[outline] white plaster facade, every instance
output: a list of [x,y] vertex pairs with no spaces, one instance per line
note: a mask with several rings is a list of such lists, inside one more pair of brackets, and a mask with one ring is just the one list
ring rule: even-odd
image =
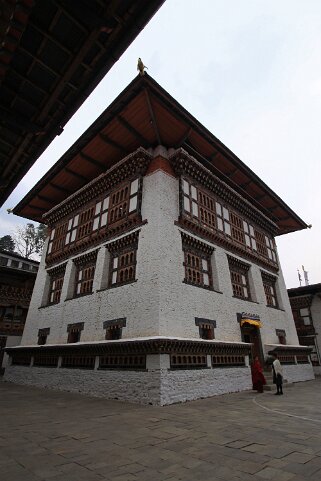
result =
[[[203,239],[199,240],[215,248],[211,257],[214,290],[207,290],[184,283],[185,272],[181,233],[185,230],[175,224],[179,214],[179,179],[159,168],[143,178],[142,219],[148,222],[137,229],[139,233],[137,257],[136,282],[114,288],[107,289],[109,259],[108,242],[92,249],[98,251],[92,294],[73,299],[75,272],[74,257],[68,258],[60,302],[47,307],[49,279],[46,269],[44,255],[41,262],[22,340],[22,346],[35,346],[39,329],[50,328],[47,344],[67,344],[67,324],[83,322],[84,328],[81,334],[81,343],[105,340],[104,321],[126,317],[126,325],[122,333],[122,340],[156,336],[170,336],[182,338],[199,339],[199,330],[195,323],[195,317],[216,320],[215,340],[241,343],[241,332],[237,316],[238,312],[255,312],[262,320],[261,337],[263,350],[266,354],[269,349],[268,345],[278,343],[276,329],[285,330],[287,344],[298,345],[298,339],[281,269],[279,270],[276,287],[279,309],[267,307],[261,274],[265,270],[247,259],[252,302],[233,297],[227,251],[221,247]],[[158,354],[156,361],[147,356],[149,363],[156,362],[156,369],[150,364],[146,372],[85,371],[65,369],[31,368],[12,366],[6,371],[6,379],[16,382],[39,385],[44,387],[79,391],[105,397],[162,405],[251,388],[251,380],[249,367],[174,371],[163,365]],[[302,366],[292,366],[285,369],[290,381],[313,379],[311,364]],[[189,237],[198,237],[188,232]]]
[[216,339],[235,342],[241,341],[240,327],[236,317],[237,312],[256,312],[262,320],[261,338],[263,344],[278,343],[275,329],[285,329],[288,344],[299,344],[281,268],[278,277],[277,287],[280,309],[267,307],[261,276],[262,268],[250,262],[250,284],[253,301],[240,300],[233,296],[226,250],[202,239],[203,242],[213,246],[212,264],[214,275],[215,292],[207,290],[183,283],[184,273],[182,243],[180,232],[184,230],[174,224],[178,216],[178,204],[179,180],[159,170],[144,178],[143,189],[142,216],[148,223],[140,228],[137,259],[137,282],[112,289],[106,289],[109,254],[105,244],[99,247],[92,295],[76,298],[70,298],[73,290],[74,270],[73,258],[68,259],[60,303],[45,307],[48,290],[49,277],[45,270],[44,257],[41,262],[30,307],[22,342],[23,345],[36,345],[38,329],[50,327],[49,344],[67,343],[67,325],[72,322],[85,322],[80,341],[96,341],[104,339],[103,322],[109,319],[127,317],[127,324],[123,332],[123,338],[154,336],[174,336],[199,339],[198,329],[195,323],[195,317],[214,319],[218,322],[215,334]]

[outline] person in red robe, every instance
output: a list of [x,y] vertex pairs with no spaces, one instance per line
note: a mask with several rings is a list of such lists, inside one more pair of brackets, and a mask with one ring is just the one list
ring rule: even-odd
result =
[[266,383],[266,380],[264,376],[262,367],[259,360],[258,356],[256,356],[253,363],[251,368],[252,376],[253,390],[257,390],[257,392],[262,393],[263,391],[263,387]]

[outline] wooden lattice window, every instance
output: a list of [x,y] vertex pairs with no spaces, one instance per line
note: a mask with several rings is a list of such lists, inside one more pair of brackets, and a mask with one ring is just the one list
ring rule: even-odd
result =
[[81,239],[91,234],[92,228],[94,211],[94,207],[92,206],[80,214],[80,217],[78,229],[77,239]]
[[276,329],[276,334],[278,338],[280,344],[285,345],[286,345],[286,334],[285,330],[280,329]]
[[84,328],[84,324],[83,322],[79,322],[79,323],[68,324],[67,329],[68,334],[67,343],[75,343],[80,341],[81,333]]
[[75,281],[75,289],[74,291],[75,297],[79,297],[88,294],[92,293],[93,283],[95,273],[95,269],[97,256],[97,249],[74,260],[76,266]]
[[217,226],[218,230],[225,233],[226,235],[231,236],[231,235],[230,215],[228,209],[218,202],[216,202],[216,218]]
[[250,293],[248,276],[249,266],[245,264],[240,261],[229,256],[228,258],[229,262],[230,274],[233,292],[233,296],[247,300],[250,300]]
[[207,288],[212,286],[211,272],[210,263],[210,256],[205,254],[198,254],[192,251],[185,250],[184,253],[185,279],[186,282],[192,284]]
[[95,271],[95,264],[93,263],[86,266],[79,266],[76,273],[76,284],[75,295],[80,296],[88,294],[92,292],[92,289]]
[[262,277],[262,280],[266,298],[267,306],[272,307],[278,307],[277,297],[276,292],[276,278],[270,275],[263,272],[261,273]]
[[60,302],[63,283],[64,279],[66,264],[62,265],[49,271],[48,272],[50,278],[50,282],[48,300],[48,304],[56,304]]
[[242,244],[245,244],[245,237],[244,233],[243,220],[237,215],[233,212],[232,211],[230,215],[231,225],[231,235],[234,240]]
[[107,246],[109,251],[111,252],[109,275],[109,287],[114,287],[136,281],[136,257],[138,246],[138,238],[139,232],[137,231],[130,235],[112,243]]
[[198,191],[199,203],[199,208],[200,220],[201,224],[210,229],[213,230],[216,228],[215,202],[213,198],[203,192]]
[[62,224],[53,229],[52,230],[49,239],[48,249],[47,253],[48,255],[55,252],[60,250],[64,247],[66,238],[67,226],[67,222],[66,222]]
[[103,324],[104,329],[106,329],[106,333],[105,338],[107,340],[116,340],[121,339],[122,335],[122,330],[126,325],[126,318],[119,318],[121,319],[116,319],[108,321],[105,321]]
[[184,282],[186,283],[205,288],[212,288],[213,286],[211,264],[211,256],[214,249],[208,245],[201,242],[191,237],[184,233],[181,233],[182,239],[182,246],[184,254],[184,260],[183,264],[185,269],[185,277]]
[[138,202],[139,182],[138,178],[131,182],[121,187],[110,195],[109,208],[109,224],[112,224],[120,220],[126,218],[130,214],[138,210]]

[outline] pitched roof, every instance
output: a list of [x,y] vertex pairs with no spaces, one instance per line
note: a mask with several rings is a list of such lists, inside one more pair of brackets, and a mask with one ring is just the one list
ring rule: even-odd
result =
[[55,137],[61,133],[67,122],[144,27],[165,0],[112,0],[47,0],[43,1],[25,0],[1,0],[0,27],[0,206],[4,202],[22,178]]
[[14,209],[15,214],[41,222],[43,214],[62,201],[123,158],[141,146],[147,148],[162,145],[168,148],[183,148],[276,223],[281,234],[307,228],[306,223],[297,216],[258,176],[159,85],[153,78],[146,74],[135,78],[36,185]]

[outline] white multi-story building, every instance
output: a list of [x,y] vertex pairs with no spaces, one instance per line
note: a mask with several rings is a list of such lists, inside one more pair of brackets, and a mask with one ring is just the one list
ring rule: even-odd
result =
[[14,213],[48,224],[50,231],[35,287],[21,347],[8,349],[12,364],[6,373],[7,380],[53,388],[79,391],[105,397],[157,404],[165,404],[251,388],[250,357],[258,355],[263,363],[267,352],[277,351],[288,381],[308,380],[314,377],[308,349],[299,344],[274,240],[274,236],[305,228],[306,224],[243,163],[172,98],[149,75],[134,80],[19,204]]

